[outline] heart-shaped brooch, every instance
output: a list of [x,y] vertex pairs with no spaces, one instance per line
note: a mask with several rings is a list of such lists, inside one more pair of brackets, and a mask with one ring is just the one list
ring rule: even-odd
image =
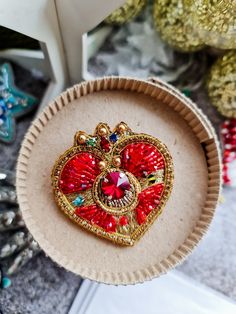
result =
[[74,145],[63,154],[56,163],[52,172],[52,182],[56,201],[58,205],[71,219],[82,227],[99,236],[110,240],[115,243],[123,245],[133,245],[145,232],[152,224],[161,212],[171,192],[173,181],[173,167],[172,158],[166,146],[157,139],[149,135],[134,133],[125,123],[121,121],[112,132],[107,124],[99,123],[93,136],[81,131],[76,133],[74,139]]

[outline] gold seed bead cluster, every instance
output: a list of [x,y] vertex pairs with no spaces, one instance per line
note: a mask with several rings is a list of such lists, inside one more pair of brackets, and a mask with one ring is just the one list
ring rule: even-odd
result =
[[201,39],[208,45],[213,46],[217,48],[228,49],[235,49],[236,47],[236,0],[185,0],[188,4],[192,6],[192,21],[194,28],[198,34]]
[[188,0],[189,3],[193,5],[194,10],[194,14],[196,26],[198,26],[205,30],[210,31],[224,33],[228,32],[231,25],[235,27],[236,18],[235,13],[236,15],[236,1],[234,0],[228,1],[230,0]]
[[231,51],[227,53],[222,57],[220,57],[212,67],[210,71],[207,83],[207,88],[209,97],[212,103],[223,116],[230,118],[236,118],[236,51]]
[[147,0],[127,0],[125,4],[121,7],[116,10],[112,13],[105,19],[105,23],[110,24],[117,25],[121,25],[129,21],[137,16],[142,10],[145,6],[147,2]]
[[155,26],[160,35],[163,39],[165,41],[176,49],[185,52],[190,52],[199,50],[203,48],[204,44],[197,34],[194,30],[192,24],[191,18],[192,12],[192,6],[187,4],[186,4],[184,0],[155,0],[153,8],[153,17]]

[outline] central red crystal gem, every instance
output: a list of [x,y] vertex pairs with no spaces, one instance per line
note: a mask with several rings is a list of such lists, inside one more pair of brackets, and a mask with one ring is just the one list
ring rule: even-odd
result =
[[123,198],[126,191],[130,189],[130,183],[128,178],[124,172],[117,171],[113,171],[108,174],[102,181],[101,187],[104,194],[113,200]]

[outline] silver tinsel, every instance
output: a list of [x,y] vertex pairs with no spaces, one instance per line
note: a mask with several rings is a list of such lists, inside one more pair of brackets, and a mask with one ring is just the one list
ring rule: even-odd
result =
[[40,251],[40,249],[36,241],[32,237],[26,228],[19,208],[17,203],[15,185],[15,177],[13,172],[0,169],[0,258],[1,272],[0,284],[3,277],[3,270],[5,275],[11,275],[16,272],[34,256]]
[[[162,40],[153,25],[152,11],[152,7],[150,4],[139,18],[118,28],[114,27],[109,34],[104,43],[97,52],[95,56],[91,57],[89,61],[89,72],[94,76],[115,75],[144,78],[153,77],[157,77],[176,86],[178,89],[188,89],[191,91],[197,90],[202,85],[204,78],[204,74],[206,70],[206,60],[204,52],[187,54],[183,54],[175,51],[166,43]],[[93,32],[94,36],[96,36],[96,32]],[[100,29],[105,26],[100,26]]]

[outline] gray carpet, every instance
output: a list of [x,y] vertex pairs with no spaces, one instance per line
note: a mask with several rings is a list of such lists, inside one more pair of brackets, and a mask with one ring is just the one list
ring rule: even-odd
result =
[[79,277],[59,267],[42,253],[30,261],[17,275],[12,278],[13,282],[12,286],[7,289],[0,291],[0,302],[2,310],[4,314],[53,314],[51,313],[59,314],[63,314],[67,313],[79,287],[81,280]]
[[236,196],[235,189],[228,188],[223,190],[224,202],[218,206],[214,219],[208,232],[195,250],[178,269],[192,278],[220,292],[236,301],[236,247],[235,243],[236,235]]

